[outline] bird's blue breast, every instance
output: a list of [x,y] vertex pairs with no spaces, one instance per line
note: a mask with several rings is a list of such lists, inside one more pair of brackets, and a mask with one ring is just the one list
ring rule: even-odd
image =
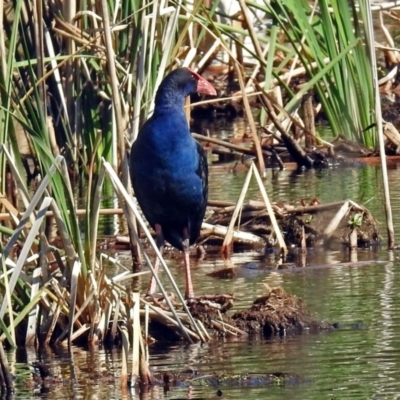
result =
[[196,141],[192,138],[184,113],[176,113],[172,114],[168,113],[155,114],[148,120],[142,128],[140,134],[131,151],[131,172],[133,184],[140,205],[146,217],[152,225],[165,221],[174,220],[176,224],[180,219],[184,223],[204,205],[203,182],[197,172],[200,160]]

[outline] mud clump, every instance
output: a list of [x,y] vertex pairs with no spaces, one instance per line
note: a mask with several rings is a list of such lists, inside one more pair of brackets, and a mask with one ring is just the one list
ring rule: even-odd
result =
[[285,292],[282,288],[278,287],[270,289],[269,293],[255,300],[251,308],[247,310],[243,310],[236,313],[232,316],[232,320],[237,328],[239,328],[249,333],[256,332],[263,332],[264,336],[269,336],[301,333],[306,329],[314,330],[329,329],[330,325],[319,322],[314,320],[306,308],[302,300]]
[[288,294],[281,287],[271,288],[268,287],[265,295],[257,298],[249,309],[239,311],[230,316],[226,312],[232,304],[232,298],[227,302],[228,296],[220,296],[219,304],[212,301],[199,300],[191,303],[189,308],[192,314],[196,319],[200,320],[207,329],[211,329],[216,333],[220,334],[228,330],[250,334],[255,333],[260,333],[267,337],[276,335],[299,334],[305,331],[317,332],[321,330],[332,329],[332,324],[314,320],[305,306],[302,300],[293,295]]

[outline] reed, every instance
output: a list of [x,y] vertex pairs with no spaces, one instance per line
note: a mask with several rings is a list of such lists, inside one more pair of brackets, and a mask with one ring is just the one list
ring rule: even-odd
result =
[[[0,284],[4,294],[0,311],[1,339],[15,346],[18,341],[25,343],[86,339],[93,342],[118,335],[133,344],[130,332],[139,332],[139,327],[129,325],[130,321],[139,321],[138,297],[120,283],[140,277],[97,250],[99,219],[103,193],[112,194],[116,206],[136,215],[139,225],[145,226],[129,197],[128,150],[141,125],[151,112],[156,89],[164,75],[176,62],[206,68],[219,50],[225,51],[240,77],[241,92],[236,96],[248,98],[257,86],[265,92],[279,86],[286,92],[288,100],[283,106],[286,113],[294,113],[304,94],[311,90],[316,91],[335,134],[344,133],[373,147],[375,135],[364,131],[375,122],[370,64],[363,45],[364,29],[354,3],[342,0],[318,2],[320,8],[318,13],[304,0],[277,1],[263,5],[250,1],[240,1],[248,26],[236,27],[231,16],[221,19],[217,0],[207,10],[201,1],[192,3],[181,0],[167,2],[141,1],[124,2],[97,0],[92,2],[16,0],[12,2],[0,2],[0,192],[1,213],[8,213],[10,218],[0,230],[1,275]],[[172,319],[186,340],[207,340],[207,336],[184,305],[185,322],[169,303],[169,313],[161,317],[166,321]],[[29,193],[24,163],[27,157],[33,157],[41,177],[34,195]],[[256,32],[250,18],[253,10],[261,10],[274,19],[264,33]],[[17,211],[6,198],[6,170],[11,170],[19,201]],[[85,218],[79,223],[76,194],[77,182],[86,188],[83,199]],[[309,80],[296,93],[289,82],[297,74],[307,74]],[[264,160],[255,123],[251,125],[261,170]],[[106,275],[108,262],[125,271],[116,280]],[[241,65],[233,50],[253,55],[252,64]],[[52,241],[50,215],[62,244],[57,246]],[[140,341],[135,337],[133,354],[138,358]],[[264,73],[266,81],[255,84],[259,70]],[[266,112],[259,118],[263,126],[268,123]],[[21,252],[16,262],[13,257],[16,250]],[[137,230],[127,217],[132,233]],[[199,51],[206,41],[208,45],[204,52]],[[29,329],[19,329],[28,322]],[[143,256],[152,267],[148,255]]]
[[[271,15],[274,21],[283,31],[286,39],[291,45],[302,65],[306,69],[309,81],[301,91],[293,96],[292,100],[284,107],[289,111],[301,98],[300,94],[306,90],[314,89],[328,119],[333,135],[343,134],[347,137],[360,142],[369,147],[374,147],[376,143],[375,116],[371,111],[375,109],[373,78],[371,64],[363,39],[366,35],[365,25],[360,17],[366,13],[359,14],[355,2],[323,0],[311,5],[306,1],[278,1],[263,6],[250,1],[246,2],[253,7],[262,9]],[[364,2],[360,2],[362,12]],[[317,68],[311,66],[315,61]],[[325,59],[329,60],[327,65]]]

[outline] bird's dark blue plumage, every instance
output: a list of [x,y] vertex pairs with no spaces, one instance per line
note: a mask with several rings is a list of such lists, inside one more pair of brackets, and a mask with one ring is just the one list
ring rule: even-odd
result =
[[191,136],[184,110],[184,100],[189,94],[197,92],[215,94],[215,89],[205,80],[187,68],[180,68],[170,73],[162,82],[156,95],[154,112],[141,129],[137,139],[132,146],[130,156],[130,171],[133,187],[139,204],[146,218],[157,233],[158,246],[162,246],[164,239],[176,248],[185,251],[185,239],[192,245],[198,238],[207,203],[208,179],[207,161],[204,151],[199,143]]

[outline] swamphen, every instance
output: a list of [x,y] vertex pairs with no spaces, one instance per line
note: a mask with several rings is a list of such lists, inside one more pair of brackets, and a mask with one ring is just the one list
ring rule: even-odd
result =
[[[161,83],[156,95],[154,112],[141,129],[137,139],[132,146],[130,156],[130,175],[137,200],[146,218],[156,233],[156,240],[161,252],[165,240],[184,253],[184,260],[186,283],[185,298],[194,297],[189,260],[189,247],[197,240],[206,209],[208,190],[208,172],[206,156],[202,147],[191,135],[184,110],[184,99],[192,93],[216,95],[214,87],[206,80],[196,73],[187,68],[179,68],[168,74]],[[151,278],[149,293],[153,293],[156,288],[155,278]],[[154,266],[158,272],[159,262],[158,257]]]

